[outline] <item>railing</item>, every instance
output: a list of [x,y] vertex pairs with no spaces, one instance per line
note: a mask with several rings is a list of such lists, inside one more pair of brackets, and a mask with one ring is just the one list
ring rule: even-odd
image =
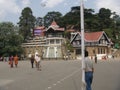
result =
[[[89,44],[85,44],[85,46],[110,46],[106,44],[91,44],[93,45]],[[81,47],[81,45],[77,45],[77,43],[75,46],[75,44],[71,46],[76,47]]]
[[62,54],[61,47],[47,47],[44,51],[43,57],[46,58],[61,58],[62,56]]

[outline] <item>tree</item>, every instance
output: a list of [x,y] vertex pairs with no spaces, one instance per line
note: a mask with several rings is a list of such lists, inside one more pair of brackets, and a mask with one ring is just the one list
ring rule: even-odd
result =
[[62,20],[67,29],[72,28],[78,29],[80,26],[80,7],[78,6],[74,6],[76,7],[72,7],[70,12],[69,12],[64,15]]
[[11,54],[14,55],[15,54],[22,53],[21,44],[23,40],[22,36],[20,34],[19,36],[17,32],[16,34],[16,28],[15,30],[16,27],[12,24],[14,23],[8,22],[3,22],[1,23],[0,24],[0,45],[1,43],[0,48],[0,55],[7,55],[7,56]]
[[5,47],[5,45],[9,40],[8,36],[9,38],[10,36],[13,32],[14,28],[14,25],[12,23],[8,22],[2,22],[4,23],[0,23],[0,42],[1,40],[0,44],[1,42],[1,47]]
[[113,15],[113,19],[112,17],[113,21],[112,23],[113,23],[111,28],[113,29],[112,32],[113,30],[112,37],[113,42],[114,40],[115,45],[120,45],[120,16],[118,15],[114,12]]
[[46,23],[43,25],[48,26],[49,26],[54,19],[59,25],[59,20],[60,20],[62,16],[63,15],[59,12],[52,11],[54,12],[49,12],[45,15],[44,19],[44,23]]
[[23,9],[21,15],[19,19],[21,20],[18,22],[18,23],[20,31],[20,34],[23,35],[25,41],[26,38],[27,40],[27,38],[32,36],[31,30],[34,28],[35,24],[35,18],[32,13],[32,10],[28,7],[27,7]]
[[37,17],[35,25],[38,26],[43,26],[44,25],[44,21],[42,17]]
[[[63,16],[62,20],[67,29],[72,28],[78,30],[80,30],[80,7],[79,6],[76,6],[72,7],[70,12],[69,12]],[[85,8],[84,10],[85,24],[85,28],[86,30],[94,28],[93,27],[95,22],[93,21],[95,21],[94,18],[95,17],[97,17],[93,14],[94,12],[94,10],[93,9],[89,9]]]
[[111,26],[112,20],[110,17],[112,14],[110,9],[101,8],[99,11],[98,16],[100,25],[99,23],[99,27],[101,31],[102,30],[106,28],[109,28]]
[[85,25],[85,30],[90,31],[91,32],[99,30],[98,29],[99,22],[98,19],[98,15],[94,14],[94,10],[92,9],[85,9],[84,11]]

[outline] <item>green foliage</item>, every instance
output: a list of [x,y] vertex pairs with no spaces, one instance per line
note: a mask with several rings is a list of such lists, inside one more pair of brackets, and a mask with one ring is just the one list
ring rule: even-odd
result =
[[112,37],[113,35],[113,30],[109,28],[110,29],[103,29],[106,33],[108,37]]
[[80,9],[77,5],[76,7],[72,7],[70,12],[69,12],[63,16],[62,21],[65,21],[63,22],[66,27],[67,28],[71,28],[73,25],[75,29],[78,29],[80,25]]
[[27,39],[27,38],[32,36],[31,30],[34,28],[35,24],[35,17],[33,16],[31,8],[27,7],[23,9],[20,17],[20,21],[18,23],[20,31],[20,33],[24,38],[24,40]]
[[72,51],[73,53],[73,46],[71,45],[69,40],[67,40],[65,45],[68,51],[69,49],[71,53]]
[[101,30],[102,30],[106,28],[109,28],[111,26],[112,20],[110,17],[112,14],[110,9],[101,8],[99,11],[98,15],[99,21],[100,27],[99,25],[100,29]]
[[44,25],[48,27],[51,23],[53,20],[54,20],[59,23],[60,18],[61,20],[62,14],[60,12],[56,12],[55,11],[51,12],[48,12],[44,17]]
[[69,34],[71,33],[66,31],[64,32],[64,36],[66,39],[70,39],[71,34]]
[[[64,25],[65,25],[67,29],[71,29],[70,28],[77,30],[80,30],[80,7],[78,6],[74,6],[76,7],[72,7],[70,12],[69,12],[63,16],[62,21]],[[92,9],[84,9],[85,24],[85,28],[86,30],[90,29],[92,32],[93,28],[97,29],[95,27],[97,26],[94,26],[98,24],[98,23],[96,15],[92,14],[94,13],[94,10]]]
[[44,21],[42,17],[37,17],[36,19],[35,26],[44,26]]
[[2,22],[4,23],[0,23],[0,45],[1,43],[0,47],[1,51],[0,49],[0,55],[11,55],[9,54],[13,55],[17,54],[22,53],[21,42],[22,44],[23,38],[20,34],[19,36],[17,32],[16,34],[16,28],[15,30],[16,27],[12,24],[14,23],[8,22]]

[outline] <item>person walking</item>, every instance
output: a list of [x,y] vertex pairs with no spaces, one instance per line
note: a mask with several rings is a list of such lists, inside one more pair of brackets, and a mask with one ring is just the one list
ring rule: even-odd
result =
[[91,61],[88,56],[89,56],[88,53],[88,51],[85,51],[85,61],[84,59],[85,63],[85,78],[86,86],[86,90],[92,90],[91,86],[93,78],[93,74],[94,70],[92,59]]
[[13,67],[13,59],[14,61],[12,54],[9,58],[9,64],[12,69]]
[[31,63],[31,67],[34,68],[34,63],[35,59],[33,54],[30,59]]
[[95,54],[95,62],[97,65],[97,56]]
[[35,59],[36,61],[37,70],[40,70],[41,72],[41,64],[40,66],[41,57],[37,54]]
[[15,56],[14,57],[14,62],[16,69],[18,65],[18,59],[19,59],[17,55]]

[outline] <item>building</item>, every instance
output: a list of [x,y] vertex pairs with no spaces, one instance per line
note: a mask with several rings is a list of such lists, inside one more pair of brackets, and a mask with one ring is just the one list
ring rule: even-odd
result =
[[46,44],[44,49],[44,53],[43,57],[46,58],[52,59],[54,58],[58,59],[56,58],[63,58],[62,45],[63,44],[65,39],[64,38],[63,36],[65,28],[64,30],[64,28],[60,28],[55,21],[53,21],[50,26],[46,29],[44,35],[45,33],[46,40]]
[[22,46],[24,49],[24,53],[27,58],[29,55],[37,53],[41,55],[43,59],[62,59],[64,55],[63,54],[64,50],[63,52],[64,48],[63,50],[64,46],[63,48],[62,45],[65,41],[65,38],[63,36],[65,28],[64,30],[64,28],[60,28],[54,20],[48,28],[40,27],[36,27],[33,31],[33,36],[34,36],[33,38],[28,40],[27,42],[22,44]]
[[45,27],[43,26],[39,27],[41,26],[39,26],[33,29],[33,36],[44,37],[44,33]]
[[[88,50],[89,54],[91,57],[92,58],[94,58],[95,55],[97,55],[98,59],[106,59],[107,57],[107,55],[111,54],[111,44],[112,44],[110,40],[104,31],[100,31],[98,32],[85,32],[84,38],[85,42],[85,49]],[[80,54],[81,56],[81,33],[79,32],[73,32],[75,33],[71,33],[71,39],[70,43],[71,43],[74,49],[75,54],[79,56]]]
[[[73,47],[73,52],[69,52],[71,51],[69,49],[68,51],[65,45],[66,43],[66,38],[64,38],[64,34],[65,30],[64,28],[60,28],[58,24],[57,24],[54,20],[48,28],[42,27],[36,27],[33,31],[33,35],[34,37],[28,40],[27,41],[27,42],[22,44],[22,46],[24,50],[24,54],[27,58],[30,54],[34,54],[37,53],[41,55],[43,59],[62,59],[68,57],[70,58],[68,59],[76,59],[76,58],[81,56],[81,34],[80,32],[76,32],[73,30],[69,30],[70,34],[71,32],[70,41],[70,43]],[[110,54],[111,56],[112,52],[111,46],[112,44],[110,40],[104,31],[101,31],[97,32],[85,32],[85,49],[87,49],[92,59],[93,57],[94,59],[95,55],[99,58],[97,59],[106,59]],[[69,38],[67,38],[68,41],[69,39]]]
[[27,42],[23,43],[22,42],[22,46],[24,51],[24,55],[27,59],[31,54],[35,55],[35,53],[39,53],[42,57],[44,46],[46,43],[46,38],[44,37],[44,33],[45,27],[37,27],[33,29],[33,38],[28,39]]

